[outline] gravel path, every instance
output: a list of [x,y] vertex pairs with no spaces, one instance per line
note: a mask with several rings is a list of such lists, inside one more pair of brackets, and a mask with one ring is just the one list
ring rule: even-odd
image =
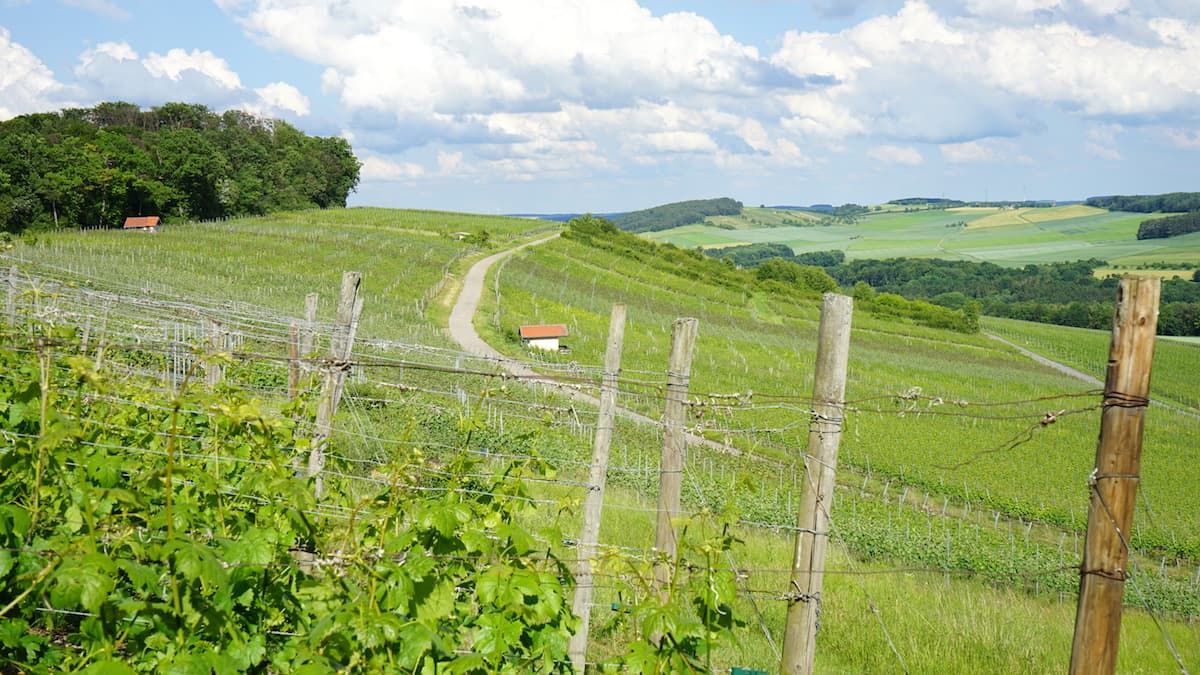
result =
[[[1066,365],[1054,361],[1035,353],[1012,342],[991,334],[984,334],[990,338],[1013,348],[1025,356],[1041,364],[1045,365],[1069,376],[1100,388],[1105,386],[1103,381],[1095,377]],[[1194,419],[1200,419],[1200,414],[1172,403],[1151,399],[1151,405],[1165,408]]]
[[491,255],[475,263],[468,271],[463,281],[463,287],[451,311],[448,323],[448,333],[467,352],[498,361],[507,372],[522,377],[534,375],[533,371],[528,367],[503,355],[481,339],[473,325],[473,318],[479,306],[486,274],[494,264],[526,248],[548,242],[557,238],[560,234],[556,234],[526,243]]
[[[549,378],[539,378],[538,374],[523,362],[505,356],[481,339],[473,325],[473,318],[478,308],[483,291],[486,274],[493,265],[525,248],[546,243],[558,237],[557,233],[489,256],[475,263],[469,270],[463,280],[463,287],[451,311],[448,326],[449,335],[466,351],[495,361],[507,372],[518,377],[534,379],[578,401],[599,407],[599,399],[567,386],[554,382]],[[686,442],[690,445],[702,445],[717,451],[734,455],[742,454],[736,448],[688,433]],[[618,415],[644,424],[659,424],[660,421],[627,409],[618,409]],[[759,458],[774,463],[778,461],[765,458]]]
[[1046,358],[1012,342],[991,334],[984,334],[990,338],[1015,349],[1023,355],[1039,363],[1047,366],[1067,375],[1098,387],[1104,387],[1103,381],[1081,371]]

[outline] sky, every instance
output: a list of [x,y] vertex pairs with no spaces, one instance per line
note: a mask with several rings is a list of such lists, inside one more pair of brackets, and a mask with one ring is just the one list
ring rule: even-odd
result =
[[0,119],[118,100],[149,107],[175,101],[203,104],[218,112],[233,108],[287,121],[310,134],[346,137],[364,166],[349,205],[421,208],[480,213],[620,212],[688,199],[731,197],[750,205],[873,204],[913,195],[967,200],[1082,199],[1089,196],[1200,190],[1200,0],[378,0],[0,0]]

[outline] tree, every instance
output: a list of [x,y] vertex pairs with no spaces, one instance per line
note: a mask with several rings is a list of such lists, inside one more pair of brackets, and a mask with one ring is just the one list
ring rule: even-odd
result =
[[310,137],[286,123],[263,119],[236,110],[217,116],[201,104],[171,103],[144,112],[131,103],[113,102],[95,106],[21,116],[0,123],[0,228],[16,233],[29,228],[79,227],[88,225],[117,226],[129,215],[156,214],[186,219],[264,213],[274,210],[342,206],[358,184],[360,165],[346,139]]
[[822,269],[817,267],[801,265],[791,261],[778,258],[772,258],[761,264],[756,270],[756,278],[761,281],[776,281],[796,287],[802,290],[820,293],[833,291],[837,289],[837,282]]

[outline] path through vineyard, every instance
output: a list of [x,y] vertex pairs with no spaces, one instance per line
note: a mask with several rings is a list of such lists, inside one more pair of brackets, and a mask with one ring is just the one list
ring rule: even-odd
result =
[[[494,360],[508,373],[520,378],[539,379],[536,373],[525,363],[505,356],[482,339],[473,326],[473,318],[479,305],[487,272],[493,265],[525,248],[550,242],[560,235],[555,234],[489,255],[473,264],[464,278],[462,289],[452,308],[448,324],[448,331],[452,339],[466,351]],[[599,407],[599,399],[564,385],[555,383],[548,377],[542,382],[577,400]],[[694,445],[702,445],[721,452],[736,455],[742,454],[733,447],[688,433],[687,442]],[[622,408],[618,413],[641,424],[660,424],[659,420]]]

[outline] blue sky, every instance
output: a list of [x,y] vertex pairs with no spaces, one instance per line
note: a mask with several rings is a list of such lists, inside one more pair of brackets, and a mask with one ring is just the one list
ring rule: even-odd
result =
[[574,0],[0,0],[0,119],[117,99],[152,107],[169,101],[199,102],[217,111],[236,108],[287,120],[310,134],[346,136],[365,165],[351,204],[457,210],[483,213],[621,211],[686,199],[729,196],[750,204],[875,203],[906,196],[942,196],[963,199],[1080,199],[1092,195],[1200,190],[1200,1],[1177,0]]

